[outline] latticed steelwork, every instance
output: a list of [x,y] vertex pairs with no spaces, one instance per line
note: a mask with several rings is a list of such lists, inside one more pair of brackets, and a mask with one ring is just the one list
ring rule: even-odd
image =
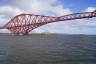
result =
[[6,24],[2,27],[0,29],[9,29],[7,30],[11,31],[12,34],[21,35],[26,35],[32,30],[38,27],[49,23],[62,21],[69,20],[80,19],[85,18],[89,18],[96,17],[96,12],[84,12],[82,13],[78,13],[66,15],[58,17],[46,16],[39,15],[29,14],[22,14],[18,15],[13,18]]

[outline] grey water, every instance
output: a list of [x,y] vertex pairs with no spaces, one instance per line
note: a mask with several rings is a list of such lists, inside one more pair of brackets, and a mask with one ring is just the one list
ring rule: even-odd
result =
[[35,34],[24,36],[15,36],[3,34],[0,34],[0,64],[96,64],[96,35],[71,35],[55,34],[51,34],[45,35]]

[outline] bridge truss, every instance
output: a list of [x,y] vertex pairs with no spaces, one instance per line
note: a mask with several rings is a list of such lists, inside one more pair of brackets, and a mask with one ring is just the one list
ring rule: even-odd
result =
[[41,15],[27,14],[22,14],[18,15],[13,18],[6,24],[2,27],[0,27],[0,29],[8,29],[12,34],[21,35],[26,35],[32,30],[36,28],[49,23],[62,21],[69,20],[80,19],[85,18],[89,18],[96,17],[96,12],[81,12],[83,13],[78,13],[66,15],[58,17],[46,16]]

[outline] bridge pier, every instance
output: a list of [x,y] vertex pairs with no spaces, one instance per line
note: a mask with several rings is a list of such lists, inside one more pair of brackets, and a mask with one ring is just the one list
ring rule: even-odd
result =
[[19,33],[16,35],[28,35],[28,32],[24,32],[23,33]]
[[28,35],[28,32],[19,32],[17,33],[12,33],[12,35]]

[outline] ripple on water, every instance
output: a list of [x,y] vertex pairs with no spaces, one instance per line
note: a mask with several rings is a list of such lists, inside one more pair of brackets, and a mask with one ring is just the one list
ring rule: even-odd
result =
[[10,64],[96,64],[96,36],[92,36],[70,35],[37,35],[21,36],[7,36],[4,35],[0,36],[0,64],[7,64],[8,61],[9,63]]

